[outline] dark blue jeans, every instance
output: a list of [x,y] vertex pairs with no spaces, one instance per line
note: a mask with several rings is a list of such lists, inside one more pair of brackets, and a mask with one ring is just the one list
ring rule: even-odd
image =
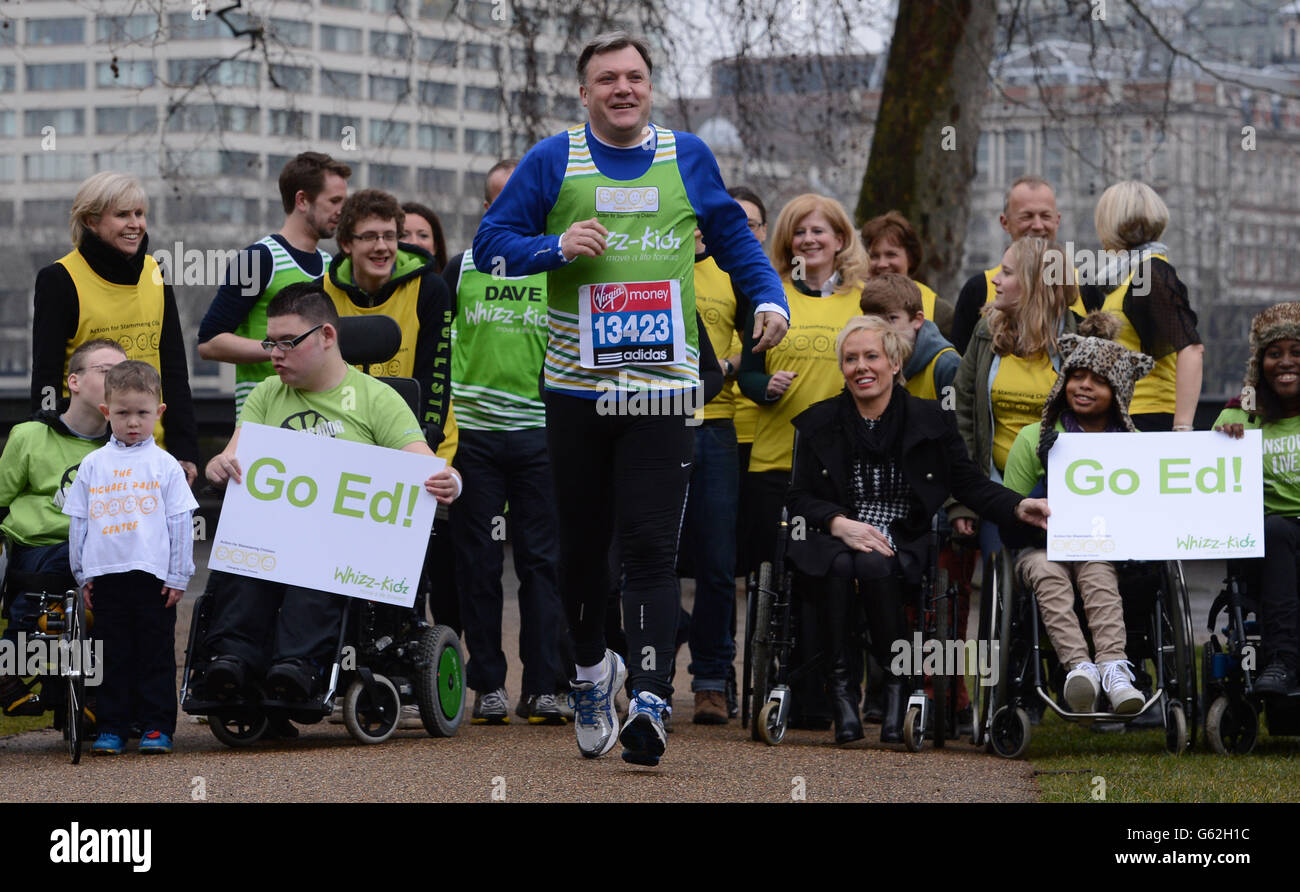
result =
[[[68,542],[44,546],[26,546],[10,543],[9,568],[26,573],[52,573],[71,574]],[[9,609],[9,622],[2,637],[16,643],[19,630],[28,633],[33,632],[40,603],[39,597],[20,594],[14,597]]]
[[504,514],[507,505],[516,574],[519,578],[520,654],[523,665],[522,694],[552,694],[568,674],[560,665],[559,649],[565,621],[557,587],[557,553],[555,501],[544,428],[514,431],[481,431],[462,428],[454,465],[463,477],[464,491],[450,509],[451,539],[455,550],[461,614],[469,656],[466,682],[475,691],[492,691],[505,686],[507,667],[501,639],[503,601],[502,576],[504,555],[503,526],[496,520]]
[[728,670],[735,658],[735,643],[732,634],[732,617],[735,607],[736,518],[738,497],[737,446],[734,424],[728,418],[705,421],[695,432],[695,463],[690,481],[681,549],[690,559],[696,582],[694,609],[691,621],[689,642],[691,659],[692,691],[723,691]]

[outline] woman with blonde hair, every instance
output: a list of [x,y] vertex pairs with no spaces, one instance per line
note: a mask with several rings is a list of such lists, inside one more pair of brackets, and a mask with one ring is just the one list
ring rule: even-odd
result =
[[1191,430],[1202,383],[1204,349],[1196,329],[1197,317],[1189,305],[1187,288],[1168,261],[1168,247],[1159,241],[1169,223],[1169,208],[1151,187],[1134,179],[1114,184],[1104,191],[1095,209],[1094,222],[1103,248],[1112,254],[1098,278],[1106,293],[1102,309],[1120,318],[1121,326],[1116,340],[1127,349],[1147,354],[1156,360],[1155,370],[1137,383],[1130,415],[1140,431]]
[[191,484],[197,473],[198,449],[196,424],[189,385],[186,355],[174,293],[154,259],[149,255],[146,219],[148,200],[140,181],[128,174],[104,170],[82,182],[70,211],[71,252],[38,272],[35,285],[32,353],[31,410],[52,409],[64,396],[68,360],[79,344],[105,336],[120,344],[128,358],[145,361],[159,372],[167,410],[155,429],[155,436],[181,464]]

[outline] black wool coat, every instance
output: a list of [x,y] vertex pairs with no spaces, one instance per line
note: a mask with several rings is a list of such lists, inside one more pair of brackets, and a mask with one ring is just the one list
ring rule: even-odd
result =
[[[890,400],[905,400],[895,458],[913,495],[907,515],[893,523],[890,530],[898,552],[913,555],[912,565],[921,566],[933,515],[952,496],[985,518],[1002,525],[1019,525],[1014,511],[1023,496],[988,479],[971,461],[951,413],[944,411],[936,401],[918,399],[896,384]],[[835,556],[850,548],[829,533],[829,522],[839,514],[855,520],[851,482],[854,453],[853,431],[847,428],[844,407],[859,417],[848,390],[811,406],[792,420],[797,432],[792,481],[785,500],[791,518],[802,518],[808,534],[789,543],[789,555],[802,571],[811,575],[826,575]]]

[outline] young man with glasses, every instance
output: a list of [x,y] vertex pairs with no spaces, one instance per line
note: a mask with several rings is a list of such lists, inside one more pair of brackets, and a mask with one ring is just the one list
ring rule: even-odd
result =
[[428,445],[450,462],[456,448],[450,419],[451,329],[452,315],[450,295],[433,257],[420,247],[398,241],[406,217],[397,199],[384,191],[369,189],[355,193],[343,205],[337,226],[337,239],[341,252],[330,264],[323,286],[340,316],[387,315],[397,320],[403,334],[397,354],[376,372],[389,376],[414,378],[419,383],[421,399],[417,417],[426,430]]
[[[299,283],[283,289],[267,306],[267,336],[261,343],[276,373],[250,391],[237,424],[258,423],[427,455],[432,454],[412,413],[395,390],[345,364],[338,347],[338,312],[316,283]],[[207,649],[216,656],[205,669],[205,695],[217,698],[236,696],[265,673],[266,689],[274,699],[303,700],[317,695],[335,645],[345,599],[332,594],[235,575],[213,573],[222,577],[206,642]],[[206,467],[207,479],[218,487],[241,482],[243,470],[236,459],[239,426],[228,444]],[[445,505],[460,495],[460,476],[449,466],[425,481],[425,488]],[[275,727],[283,737],[297,734],[282,718]]]

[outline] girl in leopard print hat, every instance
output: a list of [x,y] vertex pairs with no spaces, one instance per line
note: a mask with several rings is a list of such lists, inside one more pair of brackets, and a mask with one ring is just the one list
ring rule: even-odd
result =
[[[1143,709],[1145,698],[1133,685],[1132,665],[1125,655],[1126,634],[1115,566],[1106,561],[1051,562],[1041,539],[1021,552],[1016,565],[1017,574],[1034,593],[1057,658],[1067,670],[1063,692],[1068,709],[1074,713],[1095,713],[1099,693],[1106,692],[1113,713],[1130,715]],[[1041,495],[1045,487],[1047,456],[1059,433],[1135,431],[1128,409],[1136,381],[1153,369],[1154,361],[1148,356],[1130,351],[1112,340],[1119,328],[1119,320],[1107,313],[1092,313],[1079,325],[1079,334],[1065,334],[1058,340],[1062,360],[1059,375],[1045,402],[1041,421],[1021,429],[1008,456],[1004,485],[1023,494]],[[1074,611],[1076,588],[1083,601],[1095,648],[1095,662],[1089,655],[1086,639]]]

